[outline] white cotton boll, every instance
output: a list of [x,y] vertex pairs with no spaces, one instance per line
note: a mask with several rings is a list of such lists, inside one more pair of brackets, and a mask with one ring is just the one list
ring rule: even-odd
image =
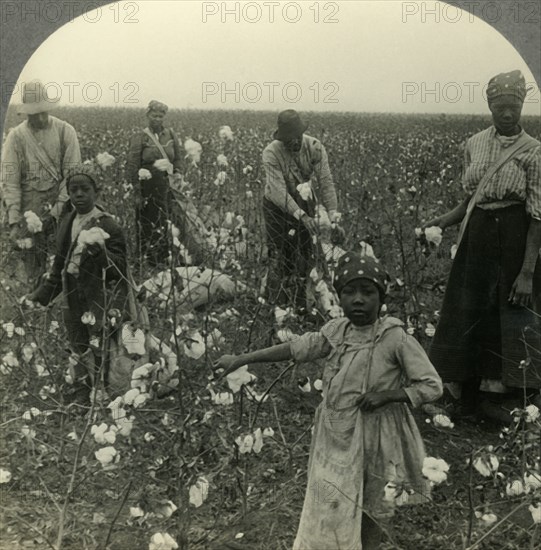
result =
[[96,155],[96,161],[100,167],[101,169],[105,169],[113,165],[115,161],[115,157],[106,152],[104,152]]
[[173,174],[173,168],[174,170],[172,163],[167,159],[165,159],[161,158],[163,159],[158,159],[154,162],[153,166],[158,170],[163,172],[167,172],[169,174]]
[[144,516],[146,514],[140,506],[135,506],[137,507],[130,507],[129,510],[130,517],[136,519]]
[[437,226],[432,226],[425,229],[425,237],[428,242],[432,243],[436,246],[440,245],[442,241],[442,229]]
[[217,157],[217,162],[218,166],[224,168],[228,166],[228,162],[227,157],[223,154],[219,154]]
[[532,516],[532,519],[535,524],[540,524],[541,522],[541,502],[534,506],[533,504],[529,506],[529,510]]
[[149,545],[149,550],[178,550],[178,545],[174,539],[167,533],[155,533],[151,538]]
[[152,174],[151,173],[148,169],[142,168],[138,170],[138,179],[142,181],[146,180],[150,180],[152,178]]
[[260,428],[257,428],[254,433],[253,435],[254,439],[254,443],[252,449],[254,453],[259,454],[262,449],[263,445],[263,436],[262,432]]
[[134,354],[142,356],[145,355],[145,335],[142,329],[138,328],[131,324],[127,323],[123,325],[121,333],[121,343],[129,354]]
[[311,181],[310,180],[301,184],[298,184],[296,188],[299,194],[304,201],[307,201],[312,198],[313,194]]
[[214,185],[219,186],[225,185],[224,184],[227,178],[226,172],[222,171],[219,171],[217,175],[215,180],[214,181]]
[[115,448],[111,446],[109,446],[100,449],[94,453],[96,458],[101,464],[103,466],[109,465],[114,462],[118,461],[119,454]]
[[183,347],[184,353],[187,357],[194,359],[199,359],[206,352],[205,343],[203,338],[199,332],[195,332],[186,337],[186,342]]
[[138,408],[145,404],[150,398],[150,394],[148,393],[140,393],[134,398],[133,402],[133,406],[134,408]]
[[496,515],[492,513],[487,513],[482,515],[480,519],[484,523],[488,526],[489,526],[497,522],[498,519]]
[[492,454],[488,454],[490,455],[480,456],[475,458],[473,462],[473,466],[482,476],[487,477],[491,477],[493,473],[497,473],[499,466],[499,461],[497,457]]
[[239,436],[234,440],[237,445],[241,454],[246,454],[252,451],[252,449],[254,444],[254,440],[253,435],[249,434],[245,436]]
[[529,493],[541,488],[541,472],[532,472],[530,473],[524,473],[524,481],[525,493]]
[[361,249],[360,254],[361,257],[370,257],[374,259],[375,260],[377,260],[373,249],[372,246],[364,241],[360,241],[360,245]]
[[429,323],[427,323],[425,330],[425,334],[429,337],[433,337],[435,334],[436,330],[433,324]]
[[89,311],[86,311],[81,317],[81,322],[86,325],[91,325],[91,326],[95,325],[96,321],[96,319],[93,313]]
[[2,327],[8,338],[12,338],[14,333],[15,328],[15,324],[11,322],[7,322],[2,325]]
[[225,141],[225,140],[229,140],[230,141],[234,139],[234,136],[230,126],[224,125],[225,126],[221,126],[218,133],[220,138],[221,139]]
[[253,169],[251,165],[247,165],[247,166],[243,168],[243,174],[246,175],[247,175],[253,172]]
[[141,393],[139,388],[132,388],[125,393],[123,397],[123,402],[127,405],[133,405],[135,398]]
[[186,158],[190,159],[193,166],[196,166],[200,161],[202,151],[202,147],[200,143],[191,139],[187,139],[184,144],[184,148],[186,152]]
[[234,404],[234,398],[232,393],[228,392],[221,392],[219,393],[212,393],[212,400],[213,404],[218,405],[225,406]]
[[157,516],[162,518],[167,519],[177,510],[177,506],[170,500],[162,501],[159,505],[154,512]]
[[[118,434],[124,437],[128,437],[130,435],[133,428],[133,425],[135,418],[134,416],[127,417],[124,409],[119,409],[116,413],[117,417],[116,421],[116,425],[119,429]],[[123,412],[122,416],[118,416],[121,410]]]
[[268,427],[263,430],[263,436],[266,437],[273,437],[275,432],[274,431],[271,427]]
[[32,211],[25,211],[24,216],[28,231],[33,234],[41,232],[43,228],[43,224],[40,218]]
[[387,483],[384,488],[384,495],[383,500],[387,502],[393,502],[398,495],[400,490],[399,486],[393,482],[387,482]]
[[518,496],[522,495],[525,491],[524,483],[520,479],[516,479],[506,484],[506,494],[511,497]]
[[311,391],[311,386],[310,379],[311,378],[307,377],[305,379],[299,380],[298,385],[299,388],[302,392],[307,393]]
[[32,238],[27,237],[27,238],[20,239],[16,240],[16,245],[18,249],[23,250],[27,250],[33,248],[34,244]]
[[418,239],[423,233],[423,230],[420,228],[415,228],[415,234]]
[[450,467],[443,459],[437,459],[433,457],[425,457],[423,464],[422,472],[425,477],[430,481],[435,484],[439,484],[443,482],[447,479],[447,473]]
[[451,429],[454,428],[454,424],[447,415],[441,414],[436,414],[432,419],[433,423],[436,427],[447,428]]
[[247,371],[249,366],[245,365],[231,373],[226,376],[226,379],[230,389],[233,393],[237,393],[241,388],[244,385],[248,384],[254,380],[255,376]]
[[12,477],[12,475],[10,471],[3,468],[0,468],[0,484],[9,483]]
[[104,246],[106,240],[110,238],[110,235],[101,228],[99,227],[93,227],[89,229],[80,231],[77,242],[82,245],[88,245],[99,244],[100,246]]
[[525,416],[525,420],[527,423],[531,423],[535,422],[539,419],[541,414],[539,408],[532,404],[526,407],[525,410],[526,415]]
[[321,392],[323,388],[323,384],[321,379],[316,379],[313,384],[314,389],[317,391]]
[[209,483],[205,476],[200,476],[197,480],[195,484],[190,487],[189,492],[189,499],[190,503],[197,508],[201,506],[208,496],[209,490]]

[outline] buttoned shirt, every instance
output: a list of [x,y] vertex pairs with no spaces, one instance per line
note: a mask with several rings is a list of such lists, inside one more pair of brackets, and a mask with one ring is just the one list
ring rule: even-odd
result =
[[323,204],[329,212],[337,210],[337,200],[335,188],[330,169],[327,154],[321,142],[315,138],[304,134],[301,148],[299,152],[289,152],[281,141],[275,140],[268,145],[263,152],[262,158],[265,171],[266,180],[264,196],[283,210],[298,219],[302,211],[295,199],[297,185],[310,181],[315,184],[314,189],[320,197]]
[[34,191],[39,193],[51,190],[54,186],[58,186],[58,201],[64,203],[68,198],[67,192],[51,174],[42,165],[25,138],[26,128],[32,133],[38,144],[45,152],[53,164],[61,180],[69,168],[81,162],[81,155],[77,135],[73,127],[66,122],[49,115],[47,127],[40,129],[33,129],[26,120],[14,128],[8,133],[3,147],[0,176],[3,197],[7,210],[9,224],[18,223],[22,218],[21,213],[26,211],[25,196]]
[[[524,202],[527,213],[537,220],[541,220],[541,143],[536,147],[514,157],[498,170],[484,188],[477,204],[482,208],[484,204],[493,203],[497,201],[517,201]],[[480,181],[490,166],[495,163],[505,149],[514,144],[524,132],[523,129],[519,135],[508,137],[499,135],[493,126],[472,136],[466,143],[463,182],[463,187],[467,194],[474,194]]]

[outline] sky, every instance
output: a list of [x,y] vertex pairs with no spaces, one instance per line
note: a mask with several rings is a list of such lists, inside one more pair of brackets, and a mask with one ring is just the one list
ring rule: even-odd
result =
[[[482,20],[441,2],[410,2],[394,0],[301,1],[297,2],[223,2],[139,0],[119,2],[78,18],[65,25],[45,41],[28,62],[19,79],[19,84],[39,77],[46,85],[50,96],[60,98],[61,105],[145,106],[152,99],[163,101],[172,108],[281,110],[291,108],[303,111],[336,111],[475,114],[488,112],[483,93],[490,76],[519,68],[533,88],[526,101],[523,114],[541,115],[539,88],[521,56],[505,38]],[[434,15],[420,12],[419,4],[429,5]],[[19,90],[11,100],[20,104],[21,96]]]

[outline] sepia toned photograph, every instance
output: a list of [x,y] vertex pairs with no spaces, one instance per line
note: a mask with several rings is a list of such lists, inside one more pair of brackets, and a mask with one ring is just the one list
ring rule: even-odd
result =
[[297,1],[107,0],[0,1],[0,75],[2,140],[0,163],[0,550],[533,550],[541,547],[541,5],[540,0],[301,0]]

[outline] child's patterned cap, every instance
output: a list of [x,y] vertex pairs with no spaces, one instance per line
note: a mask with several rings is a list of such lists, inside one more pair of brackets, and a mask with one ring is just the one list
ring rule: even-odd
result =
[[353,280],[361,278],[371,280],[385,296],[387,292],[387,285],[390,280],[389,276],[385,270],[379,263],[379,261],[370,256],[363,256],[354,252],[348,252],[339,259],[336,269],[333,284],[339,296],[343,287]]
[[99,177],[96,167],[92,161],[87,161],[84,163],[78,163],[73,165],[68,168],[66,175],[66,183],[69,189],[70,180],[78,176],[86,176],[92,183],[96,190],[98,189]]

